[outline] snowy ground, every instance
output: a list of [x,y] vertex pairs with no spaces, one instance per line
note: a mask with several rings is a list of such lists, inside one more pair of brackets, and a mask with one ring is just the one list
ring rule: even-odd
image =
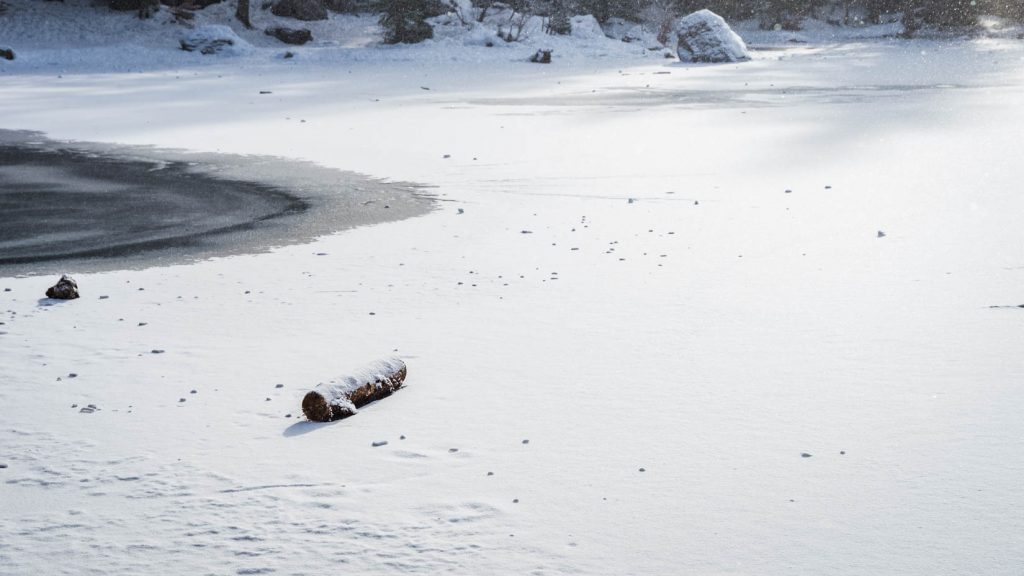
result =
[[[268,253],[144,270],[77,275],[83,299],[55,305],[40,298],[55,277],[0,278],[0,419],[0,572],[14,574],[392,574],[1017,574],[1024,561],[1022,313],[1024,266],[1019,126],[1024,125],[1024,46],[1010,41],[911,42],[877,40],[761,51],[752,63],[694,67],[625,52],[537,66],[483,49],[447,66],[444,46],[314,53],[283,63],[261,48],[249,56],[201,61],[163,51],[159,67],[137,55],[115,62],[101,49],[61,73],[30,48],[0,74],[0,128],[40,130],[55,138],[287,157],[435,187],[442,209],[424,217],[349,231]],[[409,364],[408,388],[346,420],[322,426],[302,421],[298,400],[316,383],[393,352]]]

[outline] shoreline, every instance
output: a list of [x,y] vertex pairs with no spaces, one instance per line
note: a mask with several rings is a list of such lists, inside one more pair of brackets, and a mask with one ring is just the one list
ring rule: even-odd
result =
[[311,242],[315,238],[355,227],[394,221],[425,214],[433,208],[433,200],[415,185],[377,180],[304,162],[272,157],[201,153],[82,142],[69,143],[52,141],[35,132],[0,130],[0,277],[49,274],[59,272],[95,272],[181,264],[213,257],[264,252],[274,247]]

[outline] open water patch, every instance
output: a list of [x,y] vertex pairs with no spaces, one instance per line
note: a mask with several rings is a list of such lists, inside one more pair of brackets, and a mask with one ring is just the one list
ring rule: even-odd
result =
[[70,270],[84,272],[178,264],[212,257],[265,251],[273,247],[306,242],[341,230],[422,215],[433,209],[436,201],[419,185],[381,180],[300,161],[264,156],[245,156],[94,143],[53,141],[36,132],[0,130],[0,276],[51,273]]

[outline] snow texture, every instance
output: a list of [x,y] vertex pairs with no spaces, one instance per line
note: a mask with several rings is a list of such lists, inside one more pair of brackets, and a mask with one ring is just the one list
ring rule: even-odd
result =
[[675,30],[678,37],[677,55],[680,61],[703,63],[726,63],[750,60],[751,57],[742,38],[731,29],[722,17],[706,9],[702,9],[679,19],[676,23]]
[[572,16],[570,20],[571,28],[571,33],[574,37],[591,40],[602,39],[606,37],[600,25],[594,16],[590,15]]

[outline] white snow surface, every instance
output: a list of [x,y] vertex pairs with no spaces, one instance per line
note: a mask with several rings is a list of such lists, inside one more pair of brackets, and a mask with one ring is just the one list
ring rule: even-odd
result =
[[680,60],[686,62],[727,63],[750,60],[750,55],[742,38],[732,30],[722,17],[705,8],[678,19],[675,25],[675,31],[678,37],[678,45],[677,54]]
[[[42,298],[55,276],[0,279],[0,574],[902,574],[1018,574],[1024,562],[1023,339],[1024,264],[1019,126],[1024,125],[1024,49],[1016,39],[815,42],[752,52],[753,62],[710,67],[681,64],[632,42],[547,38],[561,57],[546,67],[524,62],[537,45],[469,46],[457,37],[401,47],[353,47],[374,36],[371,19],[333,19],[291,60],[261,32],[236,31],[255,48],[238,58],[200,58],[176,49],[177,24],[113,14],[81,27],[69,3],[13,3],[0,28],[19,59],[0,63],[0,128],[41,130],[53,138],[285,157],[433,186],[443,208],[425,217],[347,231],[306,244],[180,266],[102,273],[71,270],[83,297],[56,305]],[[314,424],[302,420],[299,400],[314,384],[366,359],[393,353],[409,364],[409,388],[338,423]]]

